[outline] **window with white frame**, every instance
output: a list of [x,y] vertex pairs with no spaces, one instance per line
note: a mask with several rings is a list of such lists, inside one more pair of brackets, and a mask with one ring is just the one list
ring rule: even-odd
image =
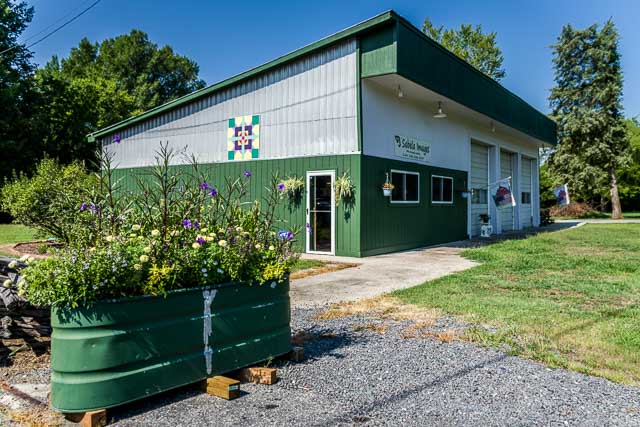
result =
[[453,204],[453,178],[449,177],[436,175],[432,175],[431,179],[432,181],[432,186],[431,199],[432,203],[439,204]]
[[487,189],[483,188],[473,188],[471,191],[472,195],[471,200],[472,198],[472,204],[479,204],[486,205],[488,200],[488,193]]
[[420,174],[416,172],[403,171],[397,170],[391,170],[391,182],[394,186],[391,197],[391,203],[419,203],[420,199],[419,194],[420,194],[419,183]]

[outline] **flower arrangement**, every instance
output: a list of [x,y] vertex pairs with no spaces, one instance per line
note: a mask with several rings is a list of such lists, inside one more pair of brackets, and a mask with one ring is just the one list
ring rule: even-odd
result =
[[342,176],[336,178],[335,183],[335,201],[338,206],[342,200],[348,203],[352,201],[354,197],[355,191],[355,186],[347,172],[344,172]]
[[490,216],[488,214],[484,213],[480,214],[479,213],[479,218],[482,223],[484,224],[488,224],[490,220]]
[[297,231],[279,227],[275,214],[280,195],[279,178],[273,177],[264,200],[247,203],[251,173],[248,169],[237,179],[227,179],[220,185],[209,182],[193,159],[189,171],[170,168],[171,160],[177,154],[163,144],[157,154],[158,163],[149,175],[137,177],[137,192],[123,192],[112,170],[109,153],[103,153],[103,170],[98,175],[99,183],[91,199],[78,206],[78,213],[90,227],[90,238],[71,239],[66,247],[55,251],[53,256],[41,261],[29,260],[20,271],[22,279],[18,286],[19,292],[35,305],[75,306],[99,300],[140,295],[158,295],[177,288],[212,285],[232,281],[260,283],[285,280],[296,259],[293,247]]

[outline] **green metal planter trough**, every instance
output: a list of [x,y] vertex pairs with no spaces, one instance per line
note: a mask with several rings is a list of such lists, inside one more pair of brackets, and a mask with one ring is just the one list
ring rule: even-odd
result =
[[70,413],[109,408],[198,381],[290,352],[290,315],[289,282],[280,283],[272,282],[260,286],[243,283],[227,283],[215,286],[185,289],[169,292],[167,296],[146,296],[99,302],[86,308],[66,309],[52,309],[51,387],[51,404],[57,410]]

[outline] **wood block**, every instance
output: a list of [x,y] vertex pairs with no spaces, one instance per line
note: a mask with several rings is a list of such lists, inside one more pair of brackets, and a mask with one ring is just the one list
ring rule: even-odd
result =
[[103,409],[103,410],[92,411],[81,413],[65,414],[66,418],[71,421],[79,424],[83,427],[103,427],[107,425],[107,411]]
[[293,346],[291,350],[288,354],[288,359],[295,362],[300,362],[304,360],[304,348],[299,346]]
[[229,400],[235,399],[240,396],[240,381],[230,378],[222,376],[215,376],[206,380],[206,393]]
[[262,384],[271,385],[275,383],[277,379],[277,369],[273,368],[255,367],[251,367],[249,368],[241,369],[237,374],[238,379],[243,382],[251,382],[257,384]]

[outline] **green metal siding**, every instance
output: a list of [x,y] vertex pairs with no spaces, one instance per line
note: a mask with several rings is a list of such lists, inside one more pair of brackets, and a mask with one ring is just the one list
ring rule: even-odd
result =
[[201,380],[287,353],[290,349],[290,312],[289,281],[280,284],[250,285],[239,283],[228,283],[212,287],[187,289],[171,292],[166,296],[150,296],[98,302],[88,307],[72,309],[52,309],[51,388],[51,404],[55,409],[65,412],[82,412],[116,406]]
[[[337,206],[336,211],[336,255],[347,256],[360,256],[360,191],[360,155],[337,155],[332,156],[302,157],[298,158],[205,164],[200,165],[212,185],[220,187],[226,177],[240,177],[245,170],[250,170],[252,174],[250,181],[250,194],[252,199],[262,199],[265,191],[265,185],[270,182],[271,177],[275,174],[281,177],[294,176],[302,177],[305,181],[306,192],[306,171],[335,170],[336,176],[340,176],[343,172],[348,172],[356,187],[356,202],[352,209],[347,211],[343,205]],[[276,216],[283,220],[282,228],[290,228],[297,226],[301,228],[301,232],[298,238],[298,250],[305,251],[306,193],[303,192],[299,206],[292,205],[283,199]],[[124,178],[121,182],[124,190],[137,191],[135,176],[147,174],[148,168],[134,168],[132,169],[119,169],[115,171],[116,178]],[[177,168],[187,168],[190,166],[173,166]]]
[[[412,163],[369,156],[363,156],[362,165],[362,219],[361,244],[362,256],[368,256],[458,240],[467,239],[467,200],[462,198],[461,191],[467,187],[467,172],[440,168]],[[385,173],[393,169],[420,172],[420,202],[416,204],[392,204],[389,198],[383,196],[381,187],[385,180]],[[454,201],[453,205],[439,205],[431,203],[431,174],[454,177]]]
[[360,76],[365,77],[395,73],[397,68],[396,63],[397,56],[396,43],[396,25],[388,25],[376,31],[365,34],[360,38],[361,62]]

